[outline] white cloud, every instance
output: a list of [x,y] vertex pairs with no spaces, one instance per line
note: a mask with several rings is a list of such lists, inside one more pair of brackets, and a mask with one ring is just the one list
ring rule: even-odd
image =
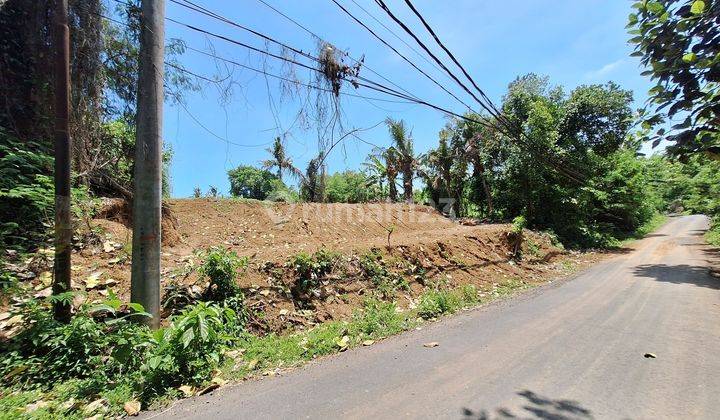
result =
[[598,79],[603,78],[610,74],[617,69],[620,65],[624,63],[625,59],[621,59],[614,62],[605,65],[599,69],[591,71],[585,73],[584,78],[588,80],[594,80]]

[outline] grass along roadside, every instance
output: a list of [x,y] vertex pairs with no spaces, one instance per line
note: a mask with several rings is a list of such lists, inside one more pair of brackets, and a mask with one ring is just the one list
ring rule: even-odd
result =
[[[415,328],[426,322],[466,309],[489,303],[528,288],[532,285],[517,279],[512,279],[480,291],[472,285],[449,288],[440,287],[427,290],[419,296],[414,307],[402,310],[396,303],[369,297],[349,320],[327,322],[310,329],[285,335],[270,334],[262,336],[240,331],[233,337],[228,337],[227,345],[211,347],[204,341],[206,348],[200,347],[192,340],[188,348],[197,353],[198,360],[206,356],[217,357],[222,361],[219,366],[210,372],[199,370],[196,375],[205,375],[208,379],[186,384],[178,383],[149,399],[144,399],[138,395],[137,382],[144,381],[151,385],[153,376],[163,381],[162,369],[164,364],[172,365],[181,363],[169,356],[181,346],[171,346],[175,339],[183,341],[188,334],[175,325],[199,319],[194,315],[207,313],[208,305],[200,304],[163,333],[165,345],[158,345],[159,350],[151,351],[144,362],[125,374],[113,377],[105,372],[94,372],[86,379],[57,380],[55,385],[48,389],[36,388],[25,389],[8,387],[0,390],[0,419],[29,418],[63,418],[78,419],[92,417],[101,418],[114,417],[133,412],[135,408],[158,408],[175,399],[205,393],[230,381],[237,381],[261,375],[272,376],[285,369],[299,366],[314,359],[360,346],[369,346],[380,340]],[[83,346],[73,340],[71,329],[95,329],[88,319],[76,317],[80,321],[61,334],[68,346]],[[134,330],[126,336],[140,336],[145,332]],[[117,340],[123,335],[112,333],[112,339]],[[157,357],[167,358],[157,363],[152,362]],[[190,364],[197,363],[195,359],[189,359]],[[109,365],[113,360],[106,359]],[[221,348],[220,353],[213,353]]]
[[640,227],[627,237],[619,240],[617,247],[623,247],[628,245],[635,241],[643,238],[649,234],[657,230],[661,227],[667,222],[669,217],[667,215],[660,213],[656,213],[654,216],[640,226]]
[[712,220],[710,229],[706,232],[705,237],[706,241],[711,245],[715,247],[720,247],[720,217],[716,217],[716,218]]
[[[378,341],[418,327],[426,322],[436,320],[443,316],[453,314],[459,311],[476,307],[504,298],[533,286],[518,279],[513,279],[501,284],[495,284],[489,291],[480,291],[472,285],[461,286],[453,289],[429,289],[420,296],[414,308],[403,310],[396,303],[370,298],[365,301],[363,307],[355,311],[350,320],[327,322],[305,331],[282,336],[272,334],[262,337],[248,335],[236,349],[228,350],[228,360],[218,373],[229,380],[237,380],[246,379],[256,375],[273,376],[285,369],[299,366],[316,358],[344,351],[355,347],[372,345]],[[190,394],[203,391],[197,388],[190,390]]]
[[[177,302],[160,330],[154,332],[126,319],[141,310],[121,301],[109,288],[109,297],[102,302],[84,299],[70,325],[53,322],[49,309],[52,299],[33,298],[34,289],[10,312],[4,312],[3,324],[16,330],[0,352],[0,418],[65,418],[110,417],[155,408],[175,399],[204,393],[225,383],[260,375],[273,375],[316,358],[375,342],[462,309],[484,304],[576,270],[581,254],[550,262],[544,258],[562,252],[544,235],[527,232],[525,253],[520,253],[502,232],[496,236],[465,237],[457,238],[482,250],[479,254],[466,254],[462,246],[446,243],[344,254],[323,249],[291,255],[285,262],[251,262],[228,249],[214,246],[199,254],[204,262],[196,270],[203,282],[199,296],[184,295],[194,289],[173,289],[168,302]],[[240,288],[237,281],[254,269],[268,277],[269,286],[262,290]],[[315,318],[295,329],[298,317],[317,316],[312,311],[326,310],[328,302],[349,309],[337,318]],[[259,330],[274,316],[285,324]],[[73,292],[61,298],[74,301],[83,291]],[[498,258],[489,265],[484,264],[489,255]]]

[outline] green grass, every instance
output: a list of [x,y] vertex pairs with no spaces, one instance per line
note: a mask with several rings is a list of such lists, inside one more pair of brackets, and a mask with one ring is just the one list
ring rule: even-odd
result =
[[655,231],[665,224],[669,216],[657,212],[654,216],[639,227],[631,234],[627,237],[619,241],[619,246],[624,246],[629,244],[636,240],[642,239],[647,235]]
[[530,285],[518,279],[512,279],[504,283],[496,285],[481,295],[473,285],[466,285],[450,289],[429,289],[419,297],[417,308],[410,310],[401,310],[392,302],[387,302],[373,298],[366,300],[362,308],[356,310],[350,320],[328,322],[305,331],[283,336],[272,334],[262,337],[248,335],[238,342],[238,348],[241,352],[237,358],[224,366],[222,370],[225,377],[232,379],[243,379],[256,374],[263,374],[278,369],[298,366],[316,358],[377,341],[415,328],[427,319],[433,319],[509,296],[520,290],[527,289]]
[[[314,359],[364,345],[370,345],[377,341],[417,327],[428,319],[434,319],[507,296],[530,286],[517,279],[512,279],[479,292],[474,286],[468,285],[452,288],[440,286],[426,290],[418,299],[417,307],[401,311],[394,303],[370,297],[347,321],[334,321],[321,324],[307,330],[285,335],[270,334],[261,336],[240,332],[224,352],[225,360],[211,376],[219,376],[226,380],[238,380],[261,374],[272,374],[275,370],[296,367]],[[141,372],[129,372],[114,383],[101,386],[92,378],[67,380],[43,389],[0,389],[0,420],[15,418],[83,418],[98,414],[108,417],[117,417],[122,414],[124,402],[139,398],[133,386]],[[182,395],[178,388],[171,388],[146,403],[143,408],[156,407]],[[86,412],[87,405],[99,399],[103,399],[103,404],[92,412]],[[191,384],[196,392],[209,382]]]
[[711,229],[706,233],[705,237],[707,242],[711,245],[716,247],[720,247],[720,221],[715,221],[711,227]]

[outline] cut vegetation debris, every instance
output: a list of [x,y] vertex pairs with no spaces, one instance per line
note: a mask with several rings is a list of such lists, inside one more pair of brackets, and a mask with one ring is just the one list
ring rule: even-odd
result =
[[[70,326],[54,325],[46,307],[50,298],[32,298],[35,287],[44,287],[52,262],[47,258],[15,263],[19,270],[29,274],[28,288],[3,301],[0,324],[6,347],[0,366],[5,391],[0,395],[0,411],[41,417],[48,414],[72,417],[132,415],[138,407],[147,408],[167,399],[205,393],[229,381],[257,375],[271,376],[315,358],[360,346],[369,346],[386,337],[415,328],[425,322],[502,297],[568,273],[601,257],[597,254],[568,252],[553,244],[552,236],[508,225],[461,226],[428,207],[402,204],[276,204],[239,200],[200,200],[171,200],[178,241],[163,248],[163,328],[153,333],[126,320],[145,315],[141,307],[128,304],[131,236],[126,217],[93,219],[93,230],[104,239],[77,246],[73,256],[74,291],[70,298],[77,312]],[[387,246],[387,231],[381,224],[394,224],[392,246]],[[68,395],[76,402],[66,404]]]

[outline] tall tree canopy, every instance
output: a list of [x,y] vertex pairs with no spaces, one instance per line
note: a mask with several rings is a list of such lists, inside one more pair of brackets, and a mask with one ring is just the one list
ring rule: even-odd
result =
[[647,129],[666,121],[653,136],[653,144],[657,145],[666,138],[673,143],[667,150],[676,157],[698,152],[704,152],[720,160],[720,0],[667,0],[653,1],[643,0],[632,4],[636,11],[629,16],[629,32],[633,37],[630,41],[636,45],[633,55],[640,57],[647,70],[643,73],[658,82],[649,92],[651,111],[647,114],[644,124]]

